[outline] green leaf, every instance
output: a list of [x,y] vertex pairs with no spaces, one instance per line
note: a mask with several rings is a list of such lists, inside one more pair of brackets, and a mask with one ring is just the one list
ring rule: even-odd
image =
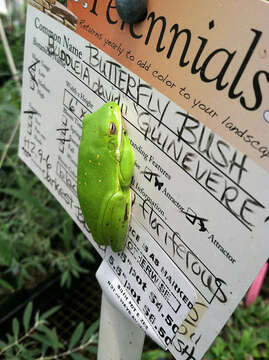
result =
[[82,339],[81,344],[85,344],[97,330],[99,326],[99,319],[93,323],[87,330],[84,335]]
[[167,353],[161,350],[151,350],[153,351],[149,351],[143,354],[141,360],[153,360],[159,358],[165,359],[170,358],[170,355]]
[[19,332],[19,322],[17,318],[14,318],[12,322],[12,327],[13,333],[16,339],[18,338]]
[[80,354],[72,353],[74,354],[71,354],[72,359],[75,360],[86,360],[88,359]]
[[96,261],[94,255],[93,257],[92,253],[83,248],[79,249],[80,256],[84,259],[90,260],[89,261],[94,263]]
[[44,324],[46,322],[45,320],[41,320],[43,323],[41,325],[39,325],[37,329],[38,329],[38,331],[46,333],[47,333],[51,330]]
[[29,302],[24,312],[23,319],[24,330],[27,331],[29,329],[30,319],[32,314],[33,304],[32,302]]
[[71,250],[71,245],[73,238],[73,232],[74,224],[72,219],[70,218],[69,218],[64,222],[63,227],[63,231],[60,235],[63,242],[66,250],[69,251]]
[[5,265],[7,266],[11,264],[12,260],[12,253],[6,241],[1,238],[0,239],[0,257]]
[[69,350],[73,348],[78,342],[79,341],[84,330],[84,324],[82,321],[76,328],[71,337],[70,342],[68,348]]
[[31,207],[35,207],[35,210],[38,210],[42,215],[46,216],[47,213],[45,207],[42,206],[39,201],[33,194],[33,193],[32,189],[34,185],[38,180],[34,177],[30,182],[29,179],[24,179],[22,175],[18,172],[17,175],[17,180],[20,187],[20,189],[8,188],[4,189],[0,189],[0,193],[4,193],[9,195],[20,200],[24,201],[30,205]]
[[44,357],[47,351],[48,347],[46,344],[42,343],[41,349],[41,353],[43,357]]
[[51,316],[61,308],[61,306],[59,305],[57,306],[56,306],[51,309],[50,309],[41,315],[40,318],[42,320],[44,320]]
[[31,334],[30,337],[37,341],[41,344],[45,344],[50,347],[53,347],[53,343],[52,343],[51,339],[46,336],[38,334]]
[[1,340],[0,341],[0,349],[4,349],[2,348],[6,347],[7,344]]
[[61,274],[61,278],[60,285],[62,287],[66,284],[70,275],[69,276],[69,271],[67,270],[65,271]]
[[12,336],[9,334],[7,334],[8,344],[10,344],[14,342],[14,336]]
[[35,323],[38,323],[40,319],[40,314],[38,310],[35,314]]
[[94,354],[98,355],[97,354],[97,346],[91,345],[90,345],[86,347],[86,350],[91,353]]
[[40,349],[32,349],[32,346],[37,344],[33,341],[32,342],[27,344],[28,346],[28,348],[23,348],[20,353],[20,360],[23,359],[28,360],[32,359],[36,359],[40,357],[41,353]]
[[50,330],[48,333],[48,337],[51,339],[52,343],[52,344],[55,350],[56,349],[63,348],[63,344],[58,340],[58,336],[57,333],[56,328],[53,328],[53,330]]
[[2,286],[2,287],[7,289],[8,290],[12,291],[12,292],[14,291],[14,287],[4,280],[2,279],[0,279],[0,286]]

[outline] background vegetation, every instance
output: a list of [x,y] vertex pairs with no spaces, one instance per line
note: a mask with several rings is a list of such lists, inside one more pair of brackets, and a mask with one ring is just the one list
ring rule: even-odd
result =
[[[71,287],[73,277],[78,278],[89,270],[96,257],[89,243],[69,217],[49,192],[17,156],[18,144],[18,132],[11,143],[10,138],[19,116],[20,108],[20,94],[16,85],[11,76],[2,44],[0,42],[0,304],[9,295],[21,289],[32,288],[42,280],[54,273],[60,274],[62,287]],[[98,322],[86,329],[83,323],[78,324],[67,344],[60,342],[56,328],[51,328],[49,319],[59,308],[53,308],[41,313],[30,302],[25,309],[21,319],[14,318],[10,320],[11,327],[0,341],[0,359],[58,359],[62,358],[79,360],[96,358]],[[269,359],[269,286],[268,279],[263,288],[261,296],[249,309],[241,303],[205,356],[206,360],[234,360]],[[23,61],[24,26],[14,27],[9,21],[6,25],[6,30],[16,65],[21,74]],[[142,360],[154,360],[172,358],[158,348],[153,350],[144,352]]]

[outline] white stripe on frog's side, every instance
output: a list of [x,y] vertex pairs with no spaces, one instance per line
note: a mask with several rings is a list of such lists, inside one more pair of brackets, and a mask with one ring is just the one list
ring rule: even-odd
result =
[[120,128],[118,132],[118,145],[116,151],[116,157],[118,162],[120,162],[120,148],[122,139],[123,123],[123,119],[122,119],[120,110],[119,109],[120,122]]

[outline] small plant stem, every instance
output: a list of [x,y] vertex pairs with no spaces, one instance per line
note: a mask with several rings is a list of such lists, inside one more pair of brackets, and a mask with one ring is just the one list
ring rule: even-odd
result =
[[[1,18],[0,19],[0,36],[3,43],[4,48],[8,62],[14,81],[15,80],[18,90],[21,96],[22,90],[21,92],[21,87],[19,74],[16,68],[12,55],[8,42],[4,29],[3,24]],[[18,118],[12,132],[8,142],[5,146],[5,147],[0,160],[0,169],[7,155],[8,151],[9,148],[14,138],[19,126],[20,120],[19,116]]]
[[4,148],[0,161],[0,168],[1,168],[5,159],[7,155],[8,151],[9,148],[12,143],[18,129],[20,122],[19,118],[18,118],[12,132],[8,141]]
[[73,349],[71,349],[62,353],[45,357],[43,357],[43,356],[35,360],[53,360],[62,358],[76,352],[80,351],[84,349],[92,343],[93,343],[93,341],[91,337],[85,344],[81,345],[80,346]]
[[19,74],[16,68],[14,61],[8,42],[5,32],[4,28],[1,17],[0,19],[0,36],[3,44],[7,59],[13,79],[14,79],[21,94],[21,87]]
[[[71,354],[82,350],[94,342],[93,338],[91,337],[86,343],[75,348],[56,355],[46,356],[47,357],[42,356],[35,360],[51,360],[58,359],[62,358]],[[6,351],[14,346],[18,345],[31,335],[38,327],[43,322],[41,321],[37,321],[32,328],[31,328],[21,337],[11,344],[5,347],[0,351],[0,355],[4,354]]]
[[18,345],[19,344],[28,337],[29,337],[31,333],[35,331],[35,329],[41,324],[40,320],[39,322],[36,322],[33,327],[28,330],[21,338],[17,339],[14,343],[10,344],[4,348],[0,351],[0,355],[4,353],[9,349],[14,346]]

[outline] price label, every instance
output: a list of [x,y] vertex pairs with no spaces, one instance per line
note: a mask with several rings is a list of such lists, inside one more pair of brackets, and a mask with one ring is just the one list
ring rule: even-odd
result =
[[175,265],[160,248],[155,239],[150,236],[150,234],[133,219],[131,223],[124,252],[116,254],[111,251],[111,249],[107,249],[105,258],[111,269],[118,277],[123,287],[131,297],[138,307],[164,346],[168,346],[172,341],[180,326],[195,303],[196,297],[195,289]]
[[153,329],[150,323],[145,317],[143,313],[135,302],[124,287],[118,278],[118,276],[113,273],[110,268],[106,261],[103,261],[96,274],[96,276],[101,287],[106,296],[111,302],[115,306],[123,313],[133,322],[145,332],[161,347],[165,349],[166,345],[161,341],[156,333]]

